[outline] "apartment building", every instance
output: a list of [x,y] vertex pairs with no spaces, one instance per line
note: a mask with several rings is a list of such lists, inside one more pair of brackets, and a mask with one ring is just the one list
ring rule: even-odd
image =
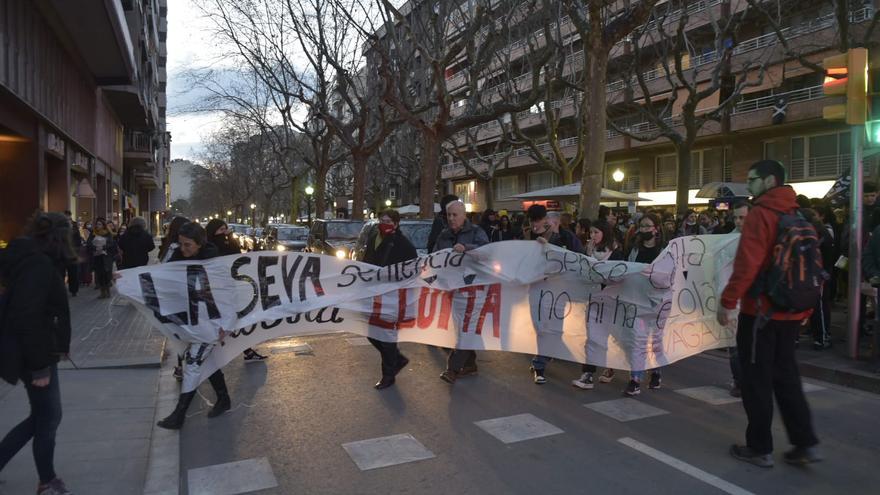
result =
[[120,223],[135,215],[143,215],[155,233],[168,204],[167,171],[170,136],[165,129],[165,48],[167,0],[0,0],[0,183],[0,239],[7,240],[19,234],[26,219],[37,209],[48,211],[71,210],[78,219],[85,220],[101,216]]
[[[724,40],[733,47],[730,60],[732,68],[747,66],[746,62],[761,59],[763,77],[760,83],[744,89],[725,123],[710,122],[701,128],[692,153],[690,203],[704,206],[708,200],[695,197],[700,186],[717,181],[744,182],[749,164],[763,158],[777,158],[787,166],[790,180],[797,191],[810,197],[823,196],[835,179],[849,170],[851,153],[848,126],[822,120],[822,107],[829,103],[822,93],[823,76],[786,54],[771,27],[754,16],[737,31],[736,39]],[[511,196],[563,184],[557,173],[540,166],[528,146],[497,151],[502,130],[498,122],[489,122],[470,129],[477,139],[481,156],[470,160],[471,167],[484,172],[493,159],[507,158],[506,166],[496,171],[491,182],[481,181],[459,161],[449,157],[441,170],[445,191],[457,194],[476,211],[490,203],[495,209],[522,210],[522,203]],[[652,200],[643,206],[674,205],[678,159],[671,143],[666,137],[643,143],[609,127],[606,131],[605,187],[630,192]],[[623,70],[637,65],[654,101],[664,101],[676,90],[680,97],[664,120],[678,129],[684,89],[672,87],[665,76],[663,60],[634,60],[630,37],[613,48],[609,66],[607,92],[609,111],[618,127],[642,135],[656,129],[656,124],[633,113],[615,112],[627,91],[635,91],[636,102],[642,94],[637,84],[627,82],[633,75]],[[805,1],[784,17],[781,26],[791,49],[809,61],[821,63],[822,59],[836,53],[837,20],[829,2]],[[686,2],[687,32],[706,43],[694,45],[683,58],[683,69],[697,71],[699,84],[708,84],[713,68],[720,58],[712,42],[711,21],[739,14],[748,7],[745,1],[704,0]],[[576,115],[571,93],[560,93],[557,99],[547,103],[563,115],[558,142],[565,156],[574,157],[580,139],[570,121]],[[583,68],[583,46],[569,18],[559,18],[559,29],[569,54],[566,73],[575,73]],[[877,0],[851,2],[849,16],[851,32],[864,32],[878,6]],[[513,116],[504,116],[502,123],[515,118],[524,131],[540,137],[545,124],[541,105]],[[674,29],[684,11],[672,2],[659,2],[657,9],[664,9],[663,21]],[[453,93],[462,83],[459,68],[453,67],[447,73],[447,86]],[[698,105],[703,112],[719,106],[720,90]],[[530,73],[516,78],[518,88],[529,90]],[[876,175],[876,158],[865,161],[866,174]],[[524,39],[508,46],[512,53],[523,53]],[[488,82],[482,91],[489,97],[501,88]],[[625,172],[621,183],[611,180],[615,170]],[[550,153],[549,143],[538,145],[542,153]],[[758,70],[752,67],[749,77],[757,81]],[[573,173],[576,182],[582,174],[579,165]],[[657,53],[643,49],[642,54]]]

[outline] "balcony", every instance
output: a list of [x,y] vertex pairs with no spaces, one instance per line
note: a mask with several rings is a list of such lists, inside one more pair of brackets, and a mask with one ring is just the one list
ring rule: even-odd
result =
[[159,37],[159,42],[165,42],[167,37],[167,17],[161,17],[159,21],[158,31]]
[[155,150],[151,133],[136,131],[127,131],[124,135],[124,139],[123,156],[125,165],[137,169],[149,169],[151,163],[155,168]]

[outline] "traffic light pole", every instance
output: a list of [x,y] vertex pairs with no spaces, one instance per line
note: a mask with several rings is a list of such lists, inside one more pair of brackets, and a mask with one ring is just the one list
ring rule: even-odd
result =
[[851,165],[850,230],[848,271],[849,271],[849,295],[848,299],[849,311],[847,346],[849,356],[855,360],[858,356],[858,344],[859,330],[862,274],[861,265],[862,256],[863,212],[863,143],[864,125],[853,125],[851,129],[851,151],[852,161]]

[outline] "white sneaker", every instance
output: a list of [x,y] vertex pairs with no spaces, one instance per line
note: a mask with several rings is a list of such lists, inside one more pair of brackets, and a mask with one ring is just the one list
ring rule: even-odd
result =
[[571,382],[573,386],[586,390],[594,388],[593,374],[590,372],[584,372],[579,379],[574,380]]
[[602,383],[609,383],[613,381],[614,375],[614,370],[609,368],[606,368],[600,376],[599,378],[599,382]]

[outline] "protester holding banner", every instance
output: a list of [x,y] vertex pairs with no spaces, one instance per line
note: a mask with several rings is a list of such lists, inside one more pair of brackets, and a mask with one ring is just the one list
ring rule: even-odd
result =
[[[818,441],[813,429],[810,412],[802,387],[795,355],[795,342],[803,320],[810,316],[810,310],[799,312],[774,308],[764,289],[763,278],[778,266],[773,257],[783,216],[792,218],[798,207],[793,188],[784,184],[785,167],[776,160],[762,160],[752,165],[748,172],[748,186],[755,199],[755,205],[744,224],[731,276],[723,292],[717,314],[718,323],[725,326],[732,322],[734,312],[741,300],[741,306],[737,327],[737,345],[742,371],[742,401],[748,420],[745,445],[733,445],[729,452],[734,458],[765,468],[774,466],[772,433],[773,399],[775,395],[790,441],[795,447],[784,455],[786,462],[800,465],[821,460],[815,449]],[[797,260],[781,260],[786,264]]]
[[37,493],[63,494],[70,493],[56,474],[54,468],[54,457],[56,433],[62,418],[62,408],[57,364],[60,358],[68,354],[71,334],[69,306],[62,275],[67,264],[76,259],[71,243],[71,224],[63,215],[55,213],[40,213],[30,222],[26,237],[16,239],[0,252],[0,376],[14,386],[19,379],[23,381],[30,405],[30,414],[0,441],[0,471],[32,439],[33,456],[40,480]]
[[[573,252],[582,253],[583,249],[575,235],[570,230],[560,228],[560,212],[550,212],[542,205],[532,205],[527,209],[527,214],[530,224],[530,229],[526,240],[534,240],[542,244],[550,244],[561,247]],[[545,370],[548,357],[541,355],[536,355],[532,358],[530,369],[533,374],[533,380],[535,384],[546,384]]]
[[[218,251],[218,256],[223,256],[241,254],[241,248],[237,240],[228,231],[228,225],[224,220],[218,219],[213,219],[208,222],[206,228],[207,238],[208,242],[214,245]],[[245,362],[258,362],[267,359],[267,356],[261,354],[251,348],[247,348],[243,353]]]
[[167,262],[178,247],[178,230],[190,220],[185,217],[177,216],[170,221],[166,234],[162,239],[158,256],[160,262]]
[[[394,210],[386,210],[380,214],[378,227],[369,234],[367,242],[363,262],[383,267],[414,259],[418,256],[416,249],[406,236],[399,229],[400,217],[398,212]],[[396,375],[405,368],[409,361],[400,351],[396,342],[385,342],[372,338],[367,338],[370,342],[379,352],[381,356],[381,378],[373,387],[379,390],[387,388],[394,384]]]
[[[627,261],[650,264],[656,259],[665,247],[665,243],[661,233],[661,225],[659,216],[654,213],[647,213],[639,219],[638,230],[626,257]],[[632,371],[629,382],[624,392],[626,395],[633,396],[640,394],[640,385],[645,373],[644,371]],[[657,369],[652,370],[649,389],[659,389],[661,385],[661,370]]]
[[447,228],[447,213],[446,208],[448,204],[459,199],[457,195],[446,195],[441,198],[440,207],[440,212],[435,215],[434,221],[428,238],[427,247],[428,252],[432,252],[436,250],[435,244],[442,231]]
[[[219,253],[216,247],[211,243],[207,242],[205,230],[198,223],[190,222],[180,227],[178,233],[178,247],[171,255],[169,262],[189,260],[203,260],[217,257]],[[183,378],[185,386],[190,381],[198,382],[198,369],[214,348],[215,343],[189,343],[183,358]],[[231,408],[231,402],[223,373],[219,369],[208,378],[216,394],[217,399],[212,409],[206,415],[211,418],[218,416]],[[158,426],[168,429],[179,429],[183,426],[186,416],[186,412],[196,393],[196,389],[190,392],[181,393],[175,410],[167,417],[158,422]],[[224,336],[224,329],[218,329],[218,340],[222,340]]]
[[[434,246],[434,251],[451,248],[456,252],[462,253],[472,250],[489,243],[488,237],[483,229],[473,225],[466,217],[465,204],[458,200],[454,200],[446,206],[447,220],[447,227],[440,233]],[[477,374],[476,352],[472,350],[460,350],[452,349],[448,357],[446,370],[441,374],[441,379],[453,385],[458,377]]]
[[[595,258],[600,261],[624,260],[624,256],[610,225],[606,220],[598,220],[589,226],[589,238],[585,249],[586,255]],[[571,382],[573,386],[583,389],[594,389],[594,375],[597,370],[596,365],[582,364],[582,375]],[[600,382],[607,383],[613,380],[614,369],[607,368],[600,378]]]

